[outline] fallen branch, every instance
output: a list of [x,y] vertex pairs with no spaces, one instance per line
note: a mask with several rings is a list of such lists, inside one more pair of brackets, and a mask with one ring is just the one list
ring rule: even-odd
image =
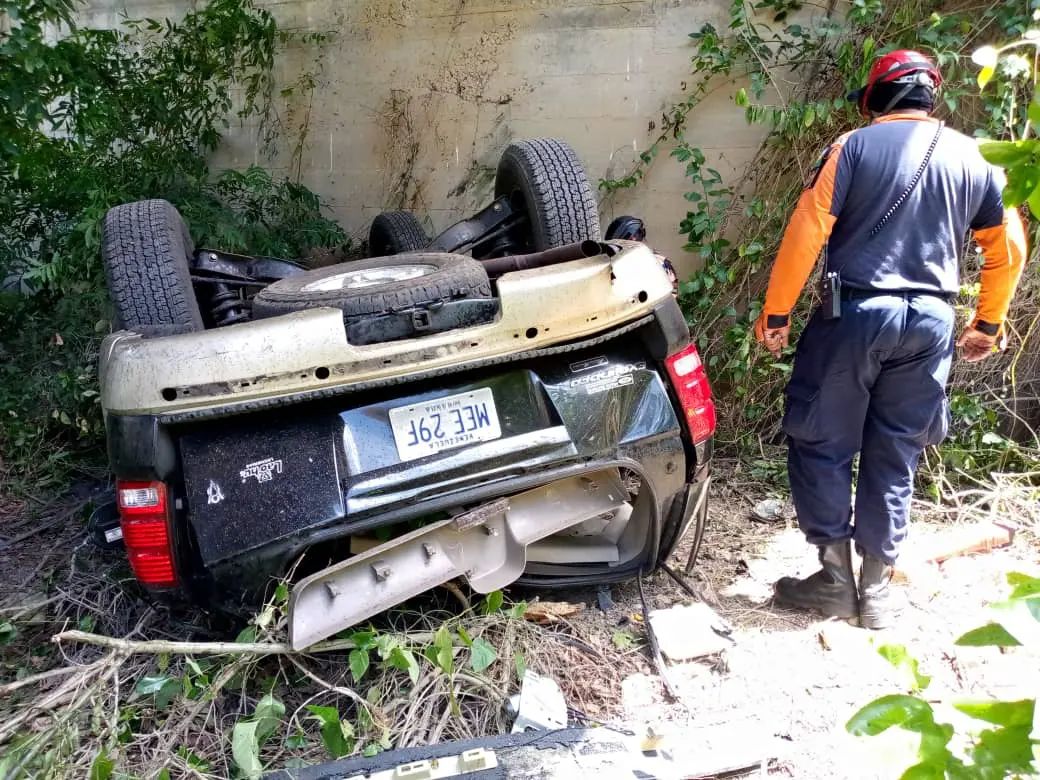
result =
[[83,667],[70,666],[50,670],[9,683],[0,685],[0,698],[22,688],[56,677],[83,671]]
[[[273,655],[303,655],[352,649],[356,647],[356,643],[348,639],[334,640],[318,643],[302,650],[296,650],[286,643],[190,642],[155,640],[128,640],[75,630],[68,630],[52,636],[51,641],[55,643],[72,642],[116,649],[129,654],[152,654],[219,655],[223,654],[268,656]],[[410,643],[426,644],[433,641],[433,632],[418,632],[399,635]]]

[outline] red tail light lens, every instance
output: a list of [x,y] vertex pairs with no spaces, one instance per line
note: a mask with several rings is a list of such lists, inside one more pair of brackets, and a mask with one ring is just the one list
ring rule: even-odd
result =
[[167,491],[165,484],[158,482],[136,482],[119,480],[116,485],[118,505],[124,542],[132,569],[137,579],[144,585],[156,587],[172,586],[177,584],[169,533],[169,519]]
[[708,379],[698,352],[695,345],[691,345],[665,360],[672,385],[678,397],[679,403],[684,412],[688,431],[694,444],[700,443],[711,437],[716,429],[716,412]]

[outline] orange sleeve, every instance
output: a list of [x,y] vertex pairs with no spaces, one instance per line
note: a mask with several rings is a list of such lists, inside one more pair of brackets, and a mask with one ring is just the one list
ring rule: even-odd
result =
[[1004,323],[1013,296],[1022,274],[1027,253],[1027,243],[1023,224],[1017,209],[1005,209],[1004,219],[1001,225],[974,231],[975,240],[983,251],[984,261],[980,276],[981,286],[976,313],[976,321],[998,326]]
[[771,274],[763,311],[764,315],[788,316],[795,305],[831,232],[837,218],[831,214],[836,174],[843,143],[840,141],[831,146],[813,182],[802,193],[786,229]]

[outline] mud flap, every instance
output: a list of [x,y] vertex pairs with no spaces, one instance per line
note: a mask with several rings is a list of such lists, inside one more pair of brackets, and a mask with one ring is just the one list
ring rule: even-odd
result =
[[447,520],[441,521],[392,540],[306,578],[294,587],[289,605],[290,643],[295,650],[304,648],[455,577],[464,576],[473,589],[484,594],[513,583],[524,571],[530,544],[579,523],[610,513],[616,513],[627,505],[627,495],[615,468],[564,479],[511,497],[498,499]]

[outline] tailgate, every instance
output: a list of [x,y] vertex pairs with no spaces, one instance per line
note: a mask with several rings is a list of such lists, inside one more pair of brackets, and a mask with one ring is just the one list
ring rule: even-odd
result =
[[[210,566],[278,541],[289,549],[438,511],[455,509],[475,492],[491,497],[502,494],[504,486],[555,467],[626,456],[626,443],[656,441],[648,454],[628,457],[661,459],[658,470],[664,472],[664,461],[677,457],[679,424],[660,376],[648,365],[638,339],[621,340],[604,347],[533,361],[483,376],[452,376],[449,383],[397,387],[398,396],[387,399],[385,390],[351,397],[352,407],[343,409],[343,399],[318,402],[191,425],[177,431],[190,519],[203,561]],[[669,490],[680,489],[683,469],[668,472]]]
[[[179,438],[190,518],[204,562],[213,564],[256,547],[334,525],[351,516],[350,529],[365,527],[374,513],[491,477],[496,470],[532,466],[545,459],[558,459],[575,451],[536,376],[530,371],[513,371],[476,382],[376,402],[345,411],[312,407],[246,416],[200,426]],[[479,461],[479,476],[472,468]]]

